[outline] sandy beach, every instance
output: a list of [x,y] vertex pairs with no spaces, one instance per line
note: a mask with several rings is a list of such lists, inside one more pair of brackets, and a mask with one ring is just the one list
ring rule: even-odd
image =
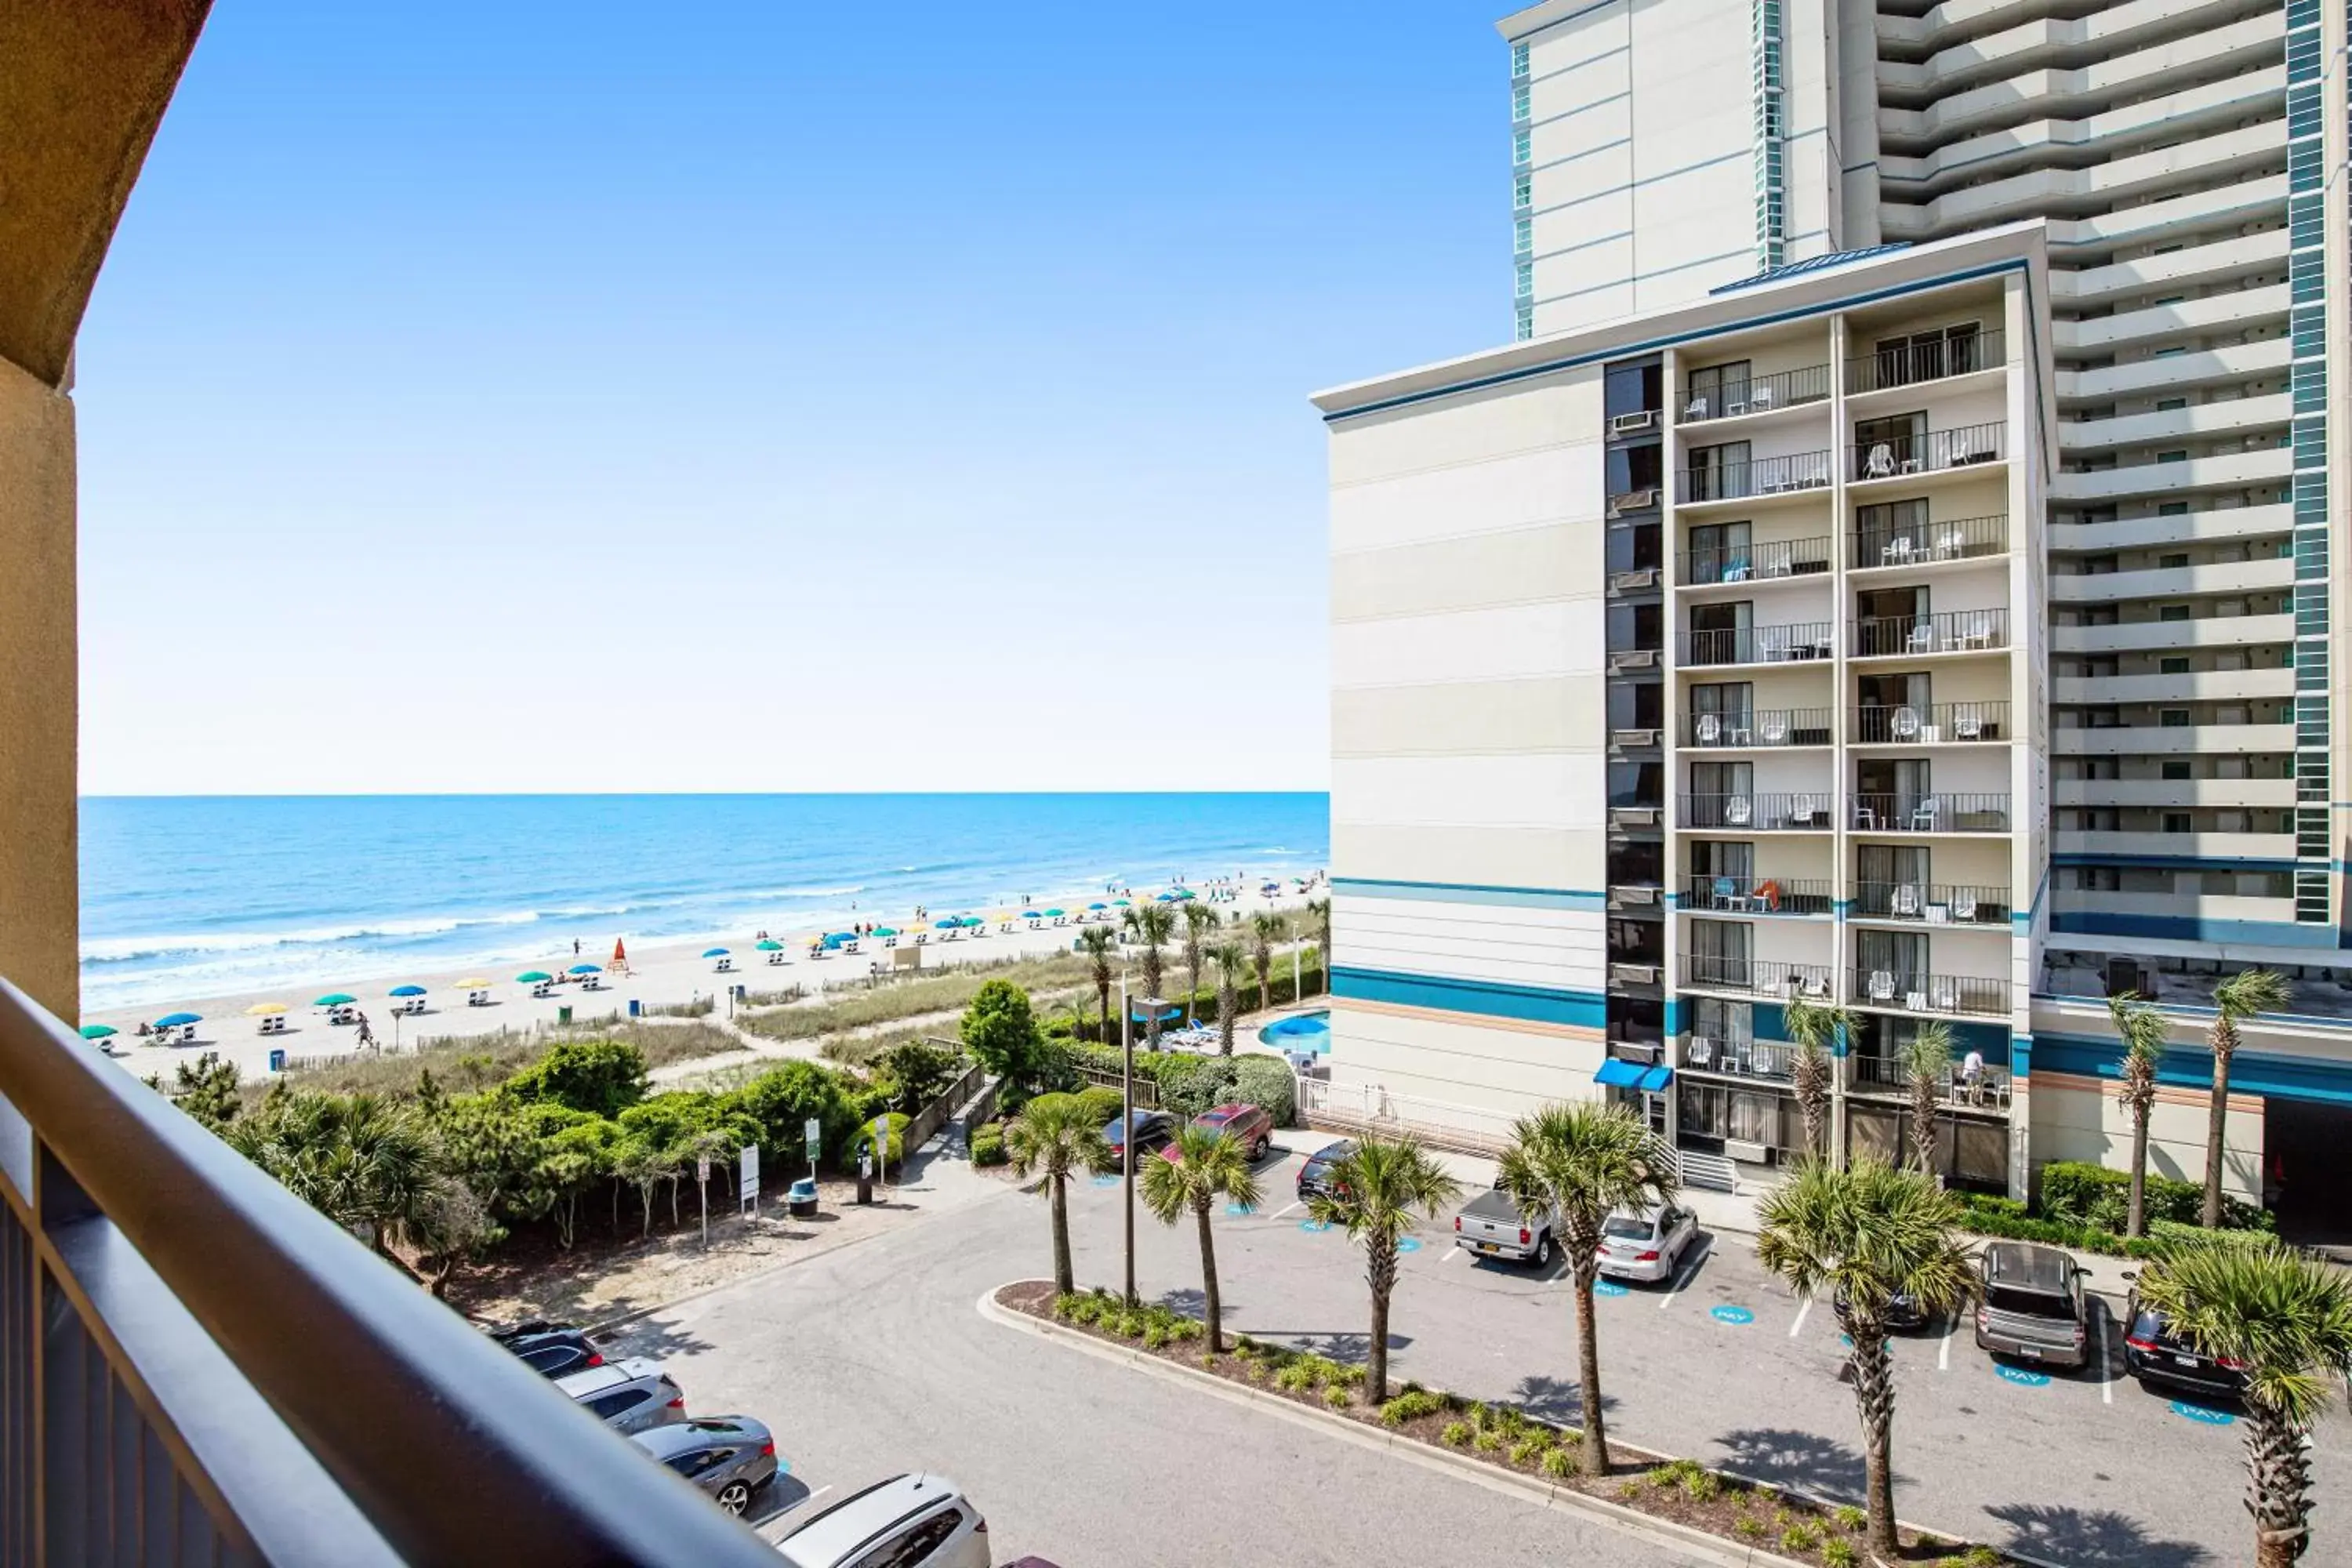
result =
[[[616,937],[580,938],[581,946],[489,967],[360,977],[329,974],[298,985],[85,1014],[84,1024],[113,1026],[120,1033],[104,1042],[125,1068],[144,1079],[210,1050],[234,1060],[247,1077],[266,1076],[273,1049],[297,1059],[352,1053],[358,1048],[358,1026],[333,1024],[313,998],[341,991],[354,996],[381,1049],[413,1049],[418,1043],[555,1024],[568,1006],[575,1020],[629,1012],[632,1001],[647,1009],[716,996],[719,1016],[727,1016],[732,986],[754,995],[799,986],[808,992],[868,980],[874,964],[897,965],[898,951],[919,952],[922,970],[1068,952],[1082,928],[1076,916],[1106,896],[1098,891],[1042,895],[1028,907],[1070,910],[1064,924],[1014,921],[1009,931],[994,921],[950,939],[932,930],[918,948],[913,925],[900,925],[897,949],[869,937],[854,955],[837,951],[812,958],[809,946],[822,932],[770,931],[785,947],[777,964],[754,948],[756,931],[643,949],[627,942],[627,970],[600,973],[593,990],[567,976],[542,999],[513,976],[534,970],[559,975],[578,963],[608,963]],[[1288,879],[1269,897],[1253,884],[1215,907],[1224,913],[1295,912],[1326,890],[1318,875],[1308,890]],[[201,1016],[193,1041],[137,1037],[138,1025],[181,1010]],[[406,984],[426,987],[424,1012],[396,1016],[389,989]],[[266,1004],[286,1005],[284,1031],[265,1036],[248,1008]],[[489,978],[488,1005],[469,1005],[457,980]],[[732,968],[722,973],[704,952],[712,945],[728,947]],[[1138,889],[1137,903],[1157,893]]]

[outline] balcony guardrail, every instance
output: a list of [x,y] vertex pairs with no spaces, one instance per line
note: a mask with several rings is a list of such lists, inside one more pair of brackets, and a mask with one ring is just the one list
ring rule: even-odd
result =
[[[1948,1105],[2007,1109],[2012,1090],[2010,1069],[1987,1063],[1972,1083],[1964,1079],[1959,1067],[1948,1068],[1937,1076],[1935,1097],[1938,1102]],[[1908,1097],[1910,1075],[1907,1066],[1899,1058],[1859,1053],[1848,1058],[1851,1087],[1860,1092]]]
[[1684,985],[1765,996],[1801,996],[1815,1000],[1827,1000],[1832,994],[1832,972],[1830,967],[1745,958],[1692,955],[1684,956],[1681,979]]
[[2005,426],[1998,421],[1853,444],[1848,447],[1848,477],[1856,481],[1890,479],[2000,460],[2003,455]]
[[1770,541],[1743,545],[1689,550],[1678,555],[1678,583],[1685,587],[1763,581],[1827,573],[1830,569],[1831,538],[1822,536],[1794,541]]
[[1696,394],[1687,396],[1680,418],[1684,425],[1827,400],[1832,391],[1832,367],[1825,363],[1722,383],[1713,395]]
[[1853,830],[1879,834],[1916,833],[2005,832],[2011,831],[2010,795],[2005,792],[1944,792],[1916,795],[1864,793],[1853,795]]
[[1912,343],[1848,359],[1845,390],[1852,395],[1928,382],[1990,368],[2004,363],[2002,330],[1995,329]]
[[1853,534],[1853,568],[1895,567],[1990,557],[2006,553],[2009,547],[2006,514],[1982,517],[1923,522],[1859,530]]
[[1690,631],[1685,634],[1684,664],[1697,667],[1828,658],[1832,657],[1833,623],[1819,621],[1750,627]]
[[1854,730],[1850,741],[1856,744],[1937,744],[1965,742],[1998,742],[2008,738],[2009,702],[2006,699],[1967,702],[1863,706],[1853,710]]
[[2006,606],[1979,609],[1944,612],[1923,616],[1912,615],[1858,618],[1852,623],[1853,642],[1849,658],[1883,658],[2004,649],[2010,645]]
[[11,1373],[0,1385],[6,1444],[9,1557],[56,1564],[106,1561],[499,1564],[677,1562],[774,1568],[774,1549],[559,1393],[549,1382],[2,981],[0,984],[0,1247],[10,1261],[0,1293],[0,1337]]
[[1742,499],[1825,488],[1831,483],[1832,452],[1825,450],[1688,468],[1680,470],[1679,500],[1685,503]]
[[1826,879],[1778,878],[1737,878],[1695,874],[1688,879],[1683,907],[1688,911],[1715,913],[1828,915],[1833,911],[1833,885]]
[[1852,1001],[1857,1006],[1956,1016],[2006,1016],[2009,1013],[2009,983],[2002,979],[1858,968],[1852,971]]
[[1693,1071],[1719,1075],[1787,1080],[1791,1077],[1794,1047],[1783,1042],[1757,1040],[1720,1040],[1692,1033],[1681,1037],[1678,1068]]
[[1817,708],[1743,710],[1685,715],[1685,744],[1699,749],[1826,745],[1832,743],[1832,709]]
[[1834,825],[1829,791],[1688,795],[1680,796],[1678,826],[1686,828],[1727,828],[1759,831],[1826,831]]
[[1856,884],[1850,913],[1859,918],[1950,925],[2007,927],[2011,913],[2006,889],[1926,883],[1863,883]]

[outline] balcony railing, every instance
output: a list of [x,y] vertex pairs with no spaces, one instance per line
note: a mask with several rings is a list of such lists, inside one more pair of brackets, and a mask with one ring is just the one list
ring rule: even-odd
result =
[[1824,536],[1793,541],[1777,541],[1690,550],[1678,557],[1678,583],[1690,586],[1753,582],[1826,573],[1830,568],[1831,539]]
[[1856,884],[1851,912],[1858,918],[1894,921],[1911,921],[1929,924],[2006,927],[2011,918],[2010,896],[2005,889],[1926,883],[1864,883]]
[[1855,480],[1884,479],[1999,460],[2001,457],[2006,426],[1997,421],[1967,426],[1854,443],[1848,447],[1849,477]]
[[1692,1033],[1680,1040],[1680,1068],[1703,1073],[1783,1080],[1790,1079],[1795,1047],[1782,1042],[1752,1040],[1720,1040]]
[[1688,879],[1683,908],[1693,911],[1750,914],[1827,915],[1833,911],[1832,884],[1825,879],[1775,878],[1741,878],[1694,875]]
[[1746,831],[1825,831],[1833,826],[1829,792],[1812,792],[1685,795],[1680,797],[1678,826],[1686,828],[1729,828]]
[[2007,516],[1999,515],[1856,530],[1853,537],[1853,568],[1895,567],[1994,556],[2007,552],[2008,546]]
[[2011,830],[2010,796],[2007,793],[1966,792],[1916,795],[1864,793],[1854,795],[1853,829],[1877,834],[2007,832]]
[[1825,488],[1831,483],[1832,453],[1825,450],[1688,468],[1681,470],[1680,499],[1684,502],[1733,500]]
[[1934,744],[1961,742],[1997,742],[2006,739],[2009,704],[2006,699],[1968,702],[1864,706],[1853,710],[1854,730],[1851,742],[1856,744]]
[[1685,743],[1696,748],[1807,746],[1832,743],[1832,710],[1825,708],[1760,710],[1686,715]]
[[1818,364],[1723,384],[1711,394],[1694,394],[1686,398],[1680,420],[1685,424],[1827,400],[1832,391],[1831,365]]
[[1682,982],[1684,985],[1765,996],[1801,996],[1815,1000],[1827,1000],[1832,994],[1832,972],[1829,967],[1744,958],[1691,954],[1683,959]]
[[1927,382],[1995,367],[2004,363],[2002,331],[1998,329],[1913,343],[1847,360],[1847,393],[1857,394]]
[[1711,666],[1829,658],[1832,655],[1833,626],[1830,621],[1822,621],[1748,627],[1691,631],[1685,634],[1684,663],[1687,666]]
[[[1937,1075],[1935,1096],[1938,1102],[1948,1105],[2006,1109],[2012,1090],[2010,1069],[1986,1063],[1973,1082],[1967,1081],[1959,1066],[1948,1067]],[[1910,1070],[1900,1058],[1857,1053],[1848,1058],[1851,1087],[1858,1092],[1906,1096],[1909,1093]]]
[[0,981],[0,1250],[8,1259],[0,1303],[9,1561],[539,1564],[680,1562],[773,1568],[775,1551],[347,1234]]
[[1853,642],[1850,658],[1882,658],[2003,649],[2009,646],[2007,615],[2005,606],[1931,614],[1857,618],[1853,624]]
[[1959,1016],[2002,1016],[2009,1015],[2009,982],[2000,979],[1914,973],[1895,970],[1856,968],[1852,974],[1852,1000],[1856,1006]]

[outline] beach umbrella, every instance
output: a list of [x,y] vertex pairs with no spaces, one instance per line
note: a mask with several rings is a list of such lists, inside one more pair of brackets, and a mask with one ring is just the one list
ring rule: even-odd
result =
[[1020,911],[1020,918],[1033,920],[1044,918],[1042,912],[1036,910],[1032,909]]
[[1045,918],[1060,919],[1065,917],[1066,911],[1057,908],[1050,908],[1045,911]]
[[201,1016],[187,1012],[175,1012],[154,1021],[158,1027],[179,1027],[201,1022]]
[[1178,900],[1192,900],[1197,896],[1192,889],[1184,888],[1172,889],[1170,896]]
[[595,973],[601,972],[600,966],[593,963],[583,963],[571,966],[567,973],[572,974],[582,975]]
[[877,927],[870,934],[878,938],[898,936],[898,932],[896,929],[886,927]]
[[357,998],[350,994],[338,992],[321,995],[315,999],[314,1005],[327,1007],[351,1005],[356,1002]]
[[1104,902],[1097,901],[1090,903],[1087,907],[1090,911],[1099,911],[1106,910],[1109,906]]
[[454,983],[456,988],[463,990],[472,990],[484,989],[492,985],[493,982],[486,977],[476,976],[459,980]]
[[1131,900],[1122,897],[1113,900],[1113,904],[1117,907],[1124,908],[1131,906]]
[[959,918],[956,922],[961,927],[979,927],[984,925],[985,921],[982,918],[972,915],[965,915]]
[[704,952],[701,956],[705,958],[713,958],[728,956],[730,951],[724,947],[714,947]]
[[952,918],[949,918],[935,921],[932,928],[941,930],[950,930],[958,928],[961,923],[960,920]]
[[1156,902],[1169,902],[1176,900],[1176,895],[1172,892],[1164,892],[1156,896]]
[[421,996],[426,994],[426,987],[413,984],[406,984],[394,988],[387,994],[393,997],[409,997]]
[[268,1016],[283,1015],[289,1010],[287,1005],[276,1003],[258,1003],[245,1010],[247,1016]]
[[101,1024],[93,1024],[81,1026],[79,1033],[82,1039],[93,1041],[100,1040],[115,1036],[119,1032],[114,1026]]
[[785,948],[782,942],[771,939],[759,941],[755,945],[757,951],[769,952],[782,951]]
[[538,970],[530,970],[519,973],[515,978],[517,983],[536,984],[551,981],[553,976],[546,972]]

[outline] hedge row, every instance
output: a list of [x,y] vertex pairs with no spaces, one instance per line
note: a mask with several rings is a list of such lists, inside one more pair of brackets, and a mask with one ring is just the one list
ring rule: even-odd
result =
[[[1278,1007],[1326,992],[1321,955],[1311,951],[1300,966],[1300,984],[1294,988],[1291,962],[1287,954],[1276,955],[1267,991],[1269,1007]],[[1190,994],[1172,985],[1165,987],[1167,1000],[1181,1013],[1182,1017],[1207,1025],[1220,1018],[1217,987],[1213,982]],[[1045,1024],[1047,1036],[1093,1040],[1098,1032],[1098,998],[1087,1000],[1080,1010],[1085,1016],[1076,1028],[1069,1014],[1058,1013]],[[1236,991],[1241,1013],[1258,1011],[1258,991],[1253,971]],[[1167,982],[1180,982],[1184,969],[1180,957],[1171,957],[1162,972]],[[1112,1004],[1113,1037],[1117,1039],[1116,994]],[[1142,1026],[1137,1026],[1137,1042],[1143,1040]]]
[[[2128,1219],[2129,1173],[2087,1163],[2054,1161],[2042,1168],[2040,1215],[2045,1218],[2120,1233]],[[2149,1173],[2145,1182],[2145,1206],[2147,1219],[2197,1226],[2202,1215],[2202,1184]],[[2231,1230],[2271,1230],[2275,1224],[2273,1215],[2255,1205],[2225,1195],[2220,1227]]]
[[[1266,1110],[1277,1126],[1290,1126],[1295,1117],[1295,1074],[1285,1060],[1262,1055],[1200,1055],[1165,1051],[1158,1053],[1139,1052],[1134,1058],[1135,1072],[1156,1086],[1160,1108],[1186,1119],[1215,1104],[1236,1100]],[[1121,1070],[1122,1052],[1112,1047],[1080,1043],[1072,1047],[1074,1060],[1086,1068],[1115,1074]],[[1116,1089],[1097,1088],[1085,1092],[1108,1098],[1107,1121],[1117,1118],[1121,1097]]]

